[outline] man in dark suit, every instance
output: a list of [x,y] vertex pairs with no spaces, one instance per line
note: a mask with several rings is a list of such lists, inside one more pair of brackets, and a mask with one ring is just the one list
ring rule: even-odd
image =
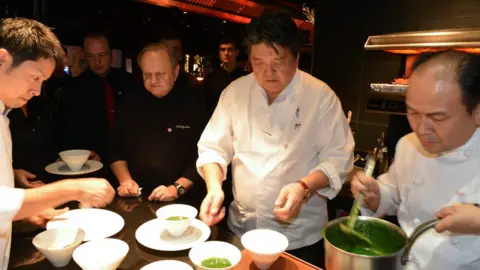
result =
[[69,149],[87,149],[93,151],[95,159],[100,160],[106,159],[109,133],[112,126],[116,107],[124,94],[134,88],[134,84],[133,79],[130,74],[123,70],[111,67],[112,58],[112,54],[109,42],[105,35],[99,34],[89,34],[84,39],[83,49],[88,68],[80,75],[72,79],[71,85],[62,93],[60,110],[58,114],[57,125],[58,129],[57,132],[60,150]]

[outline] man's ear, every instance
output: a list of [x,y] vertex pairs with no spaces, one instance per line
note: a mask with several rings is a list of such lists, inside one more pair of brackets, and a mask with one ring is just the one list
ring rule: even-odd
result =
[[5,49],[1,48],[0,51],[0,70],[1,72],[5,72],[11,65],[13,60],[11,54]]
[[479,126],[480,128],[480,104],[478,104],[475,108],[473,112],[477,126]]

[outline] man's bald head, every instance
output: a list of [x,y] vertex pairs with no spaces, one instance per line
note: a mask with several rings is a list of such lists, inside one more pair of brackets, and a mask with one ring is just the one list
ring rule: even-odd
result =
[[472,113],[475,108],[480,104],[480,56],[475,55],[459,51],[449,50],[430,53],[426,53],[419,56],[412,66],[412,74],[416,72],[419,73],[425,70],[435,71],[435,77],[439,79],[448,80],[458,84],[462,92],[462,101],[466,108],[468,113]]
[[455,149],[465,144],[477,129],[480,123],[480,61],[478,56],[458,51],[443,51],[421,55],[412,67],[412,71],[406,96],[407,115],[411,126],[425,149],[430,153],[437,154]]

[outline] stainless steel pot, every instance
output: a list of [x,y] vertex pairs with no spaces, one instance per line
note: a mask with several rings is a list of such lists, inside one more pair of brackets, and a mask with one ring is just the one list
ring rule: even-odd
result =
[[325,250],[325,260],[326,270],[396,270],[403,269],[408,260],[409,252],[416,239],[423,233],[434,226],[439,220],[431,220],[424,223],[417,227],[413,233],[410,240],[401,228],[387,221],[380,219],[371,217],[359,216],[357,222],[373,222],[382,224],[395,232],[405,240],[403,247],[396,252],[387,255],[379,256],[370,256],[355,254],[344,250],[332,244],[327,237],[329,230],[336,229],[339,225],[339,223],[345,223],[349,217],[343,217],[330,221],[323,230]]

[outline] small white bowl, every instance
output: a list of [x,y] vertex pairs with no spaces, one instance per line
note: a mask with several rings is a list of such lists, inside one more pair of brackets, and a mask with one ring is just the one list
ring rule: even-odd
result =
[[104,239],[98,239],[85,243],[77,248],[73,253],[73,260],[84,270],[96,270],[100,269],[105,270],[116,270],[126,256],[129,250],[128,244],[122,240],[110,238],[106,238]]
[[[173,237],[180,237],[187,229],[190,225],[192,220],[196,217],[198,213],[197,209],[191,206],[183,204],[172,204],[160,208],[157,210],[156,215],[159,220],[161,220],[161,224],[164,224],[169,234]],[[186,219],[178,220],[166,220],[171,217],[186,217]]]
[[66,150],[68,151],[63,151],[59,153],[60,158],[64,161],[71,171],[79,171],[83,166],[88,159],[91,153],[89,150]]
[[274,263],[287,248],[289,244],[288,239],[282,234],[278,232],[272,230],[264,229],[257,229],[246,232],[241,238],[241,242],[244,247],[248,252],[250,256],[258,268],[262,270],[267,269]]
[[56,267],[63,267],[67,265],[72,258],[72,255],[74,251],[82,242],[85,236],[85,232],[81,229],[64,227],[66,228],[58,228],[44,231],[35,236],[32,241],[33,244],[37,249],[42,254]]
[[177,270],[193,270],[193,268],[189,265],[183,262],[174,260],[161,260],[163,261],[158,261],[147,265],[141,268],[140,270],[156,270],[160,269]]
[[[240,261],[242,256],[239,249],[233,245],[225,242],[217,241],[208,241],[203,243],[202,243],[195,246],[190,250],[189,255],[190,260],[194,263],[197,268],[203,270],[218,269],[223,270],[230,269],[236,266]],[[212,257],[225,258],[229,260],[232,266],[225,268],[213,268],[203,267],[200,263],[204,260]]]

